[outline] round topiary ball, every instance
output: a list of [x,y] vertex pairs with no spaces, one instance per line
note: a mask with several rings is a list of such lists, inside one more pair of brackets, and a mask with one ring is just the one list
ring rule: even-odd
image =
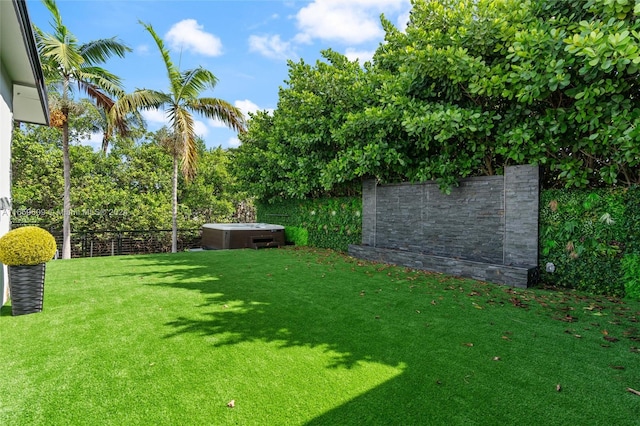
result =
[[0,238],[0,260],[3,264],[11,266],[34,265],[47,262],[52,259],[56,251],[57,246],[54,238],[50,233],[41,228],[33,226],[27,226],[11,230]]

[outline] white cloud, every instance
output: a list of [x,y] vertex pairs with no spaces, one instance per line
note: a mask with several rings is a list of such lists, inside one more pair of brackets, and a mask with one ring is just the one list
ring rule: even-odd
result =
[[209,131],[209,130],[207,126],[204,122],[196,120],[194,120],[194,131],[196,135],[202,138],[204,138],[208,135]]
[[164,125],[169,125],[169,121],[164,111],[155,109],[156,110],[143,110],[141,113],[146,122],[163,126]]
[[227,126],[221,121],[217,119],[208,119],[207,122],[208,125],[214,128],[227,128]]
[[261,109],[258,105],[251,101],[247,99],[243,100],[237,100],[234,102],[234,106],[238,108],[246,115],[249,113],[254,113],[254,114]]
[[[296,55],[296,45],[311,44],[317,39],[325,41],[336,42],[354,46],[377,41],[381,42],[384,36],[384,31],[380,22],[380,14],[384,14],[389,18],[396,17],[398,26],[401,30],[405,30],[411,8],[410,0],[314,0],[298,10],[296,15],[289,17],[294,20],[299,31],[290,41],[283,41],[279,35],[270,35],[264,36],[252,35],[249,39],[250,51],[257,52],[266,57],[277,59],[289,59]],[[352,47],[348,53],[354,58],[358,55],[362,63],[372,58],[372,54],[363,50],[357,51]]]
[[341,42],[351,44],[358,44],[383,38],[384,32],[379,21],[379,13],[389,13],[403,11],[410,7],[409,0],[315,0],[313,2],[299,10],[296,16],[297,24],[300,32],[294,39],[299,42],[304,42],[313,39],[318,39]]
[[410,16],[410,9],[405,12],[401,14],[398,16],[396,25],[399,30],[404,32],[406,29],[409,22]]
[[[249,118],[249,113],[255,114],[257,112],[265,109],[260,107],[252,101],[246,99],[244,100],[237,100],[234,102],[234,106],[240,109],[247,119]],[[224,123],[219,120],[215,119],[209,119],[207,123],[210,126],[216,128],[228,128]],[[274,110],[266,109],[268,112],[272,112]]]
[[[170,126],[170,122],[164,110],[143,110],[141,113],[146,122],[150,124],[154,128],[158,128],[164,126]],[[209,134],[209,128],[205,122],[197,120],[194,120],[194,130],[196,135],[203,138]],[[214,127],[218,127],[213,125],[213,120],[208,120],[208,124]]]
[[357,50],[353,48],[347,48],[345,52],[345,56],[351,61],[355,61],[357,59],[361,65],[368,61],[371,61],[375,52],[376,51],[371,51]]
[[187,19],[177,23],[172,26],[165,36],[172,49],[179,50],[185,49],[200,54],[208,56],[218,56],[222,54],[222,43],[220,39],[214,35],[203,31],[203,26],[198,24],[195,19]]
[[296,56],[290,42],[282,41],[279,35],[263,36],[251,35],[249,38],[249,48],[251,52],[256,52],[266,57],[274,59],[287,59]]
[[149,45],[145,44],[141,44],[143,45],[139,45],[135,48],[135,52],[136,52],[141,55],[148,55],[150,51]]
[[241,145],[241,141],[236,137],[232,137],[227,140],[227,146],[231,148],[236,148],[240,146]]

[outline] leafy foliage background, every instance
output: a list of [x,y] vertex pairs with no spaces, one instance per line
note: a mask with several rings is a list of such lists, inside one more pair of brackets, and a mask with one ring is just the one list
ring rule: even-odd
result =
[[[640,297],[640,187],[633,186],[628,188],[617,188],[573,190],[545,190],[541,192],[540,217],[540,262],[543,283],[578,289],[603,294],[624,295],[635,298]],[[545,272],[545,266],[549,261],[557,266],[553,273]]]
[[242,182],[261,200],[344,195],[363,178],[375,178],[382,182],[435,180],[447,192],[463,177],[498,174],[510,164],[532,164],[544,166],[547,187],[588,188],[640,184],[640,109],[637,105],[640,69],[640,5],[632,0],[601,1],[591,0],[467,0],[445,1],[413,0],[409,23],[403,32],[382,17],[386,37],[370,63],[351,62],[335,51],[327,50],[316,64],[289,61],[289,78],[279,92],[279,102],[273,114],[264,112],[254,115],[235,157]]
[[[107,155],[72,140],[70,155],[73,166],[71,175],[72,223],[73,232],[111,230],[146,230],[171,228],[171,157],[159,146],[153,133],[145,133],[137,141],[117,139]],[[13,223],[31,224],[58,231],[62,223],[62,178],[61,174],[62,156],[59,146],[59,129],[30,126],[26,126],[20,131],[14,132],[12,147],[13,196],[11,213]],[[189,183],[179,178],[179,197],[178,224],[181,229],[199,229],[203,223],[231,221],[236,205],[247,198],[243,192],[237,190],[235,179],[229,171],[229,154],[221,149],[206,149],[203,142],[199,140],[198,172]],[[82,122],[75,122],[74,126],[81,128]]]
[[326,248],[342,251],[347,251],[349,244],[361,244],[362,224],[361,218],[362,206],[361,197],[346,197],[328,198],[323,198],[300,200],[286,200],[274,203],[257,203],[257,222],[271,223],[283,225],[287,229],[294,227],[303,229],[308,232],[308,244],[315,247]]

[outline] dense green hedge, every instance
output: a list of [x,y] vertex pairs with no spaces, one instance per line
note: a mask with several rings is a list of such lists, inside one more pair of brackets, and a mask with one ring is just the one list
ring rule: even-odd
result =
[[[600,294],[623,295],[634,297],[640,296],[640,283],[638,275],[640,271],[640,190],[637,186],[632,188],[577,190],[544,190],[541,195],[540,218],[540,260],[543,283],[589,291]],[[555,264],[555,271],[551,273],[545,270],[548,262]]]
[[257,203],[257,220],[260,222],[278,224],[285,226],[287,236],[290,240],[299,244],[304,240],[304,232],[299,229],[308,231],[308,244],[315,247],[328,248],[346,252],[349,244],[360,244],[362,226],[361,221],[362,203],[361,196],[356,197],[324,198],[301,200],[290,200],[274,203]]
[[[542,283],[556,286],[579,289],[595,293],[640,298],[640,186],[625,188],[580,190],[552,189],[542,191],[540,201],[540,262]],[[257,203],[257,221],[285,225],[288,239],[298,245],[307,245],[346,251],[349,244],[361,244],[361,197],[303,199],[272,203]],[[546,272],[546,263],[553,263],[555,272]]]

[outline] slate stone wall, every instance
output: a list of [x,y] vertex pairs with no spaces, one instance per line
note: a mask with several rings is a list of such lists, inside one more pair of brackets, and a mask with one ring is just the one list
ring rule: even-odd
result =
[[[435,270],[442,259],[450,259],[442,272],[460,271],[459,275],[494,281],[507,269],[494,268],[501,265],[524,270],[524,276],[537,275],[529,270],[538,266],[538,236],[539,168],[532,166],[506,167],[505,175],[474,178],[462,180],[459,187],[453,189],[450,195],[443,194],[436,183],[378,185],[372,179],[363,183],[362,249],[351,249],[357,257],[371,257],[362,255],[366,247],[375,248],[375,255],[379,260],[385,248],[392,257],[400,256],[400,260],[390,262],[411,266],[402,261],[402,252],[421,254],[423,269]],[[426,260],[425,256],[433,256],[435,261]],[[509,272],[505,277],[507,281],[513,278]],[[457,266],[455,260],[467,262]],[[475,264],[479,265],[480,271],[475,273]],[[490,268],[483,264],[495,265]]]
[[505,186],[505,241],[503,249],[504,257],[503,263],[509,265],[538,265],[539,261],[539,205],[540,183],[539,168],[531,166],[506,167],[504,176]]

